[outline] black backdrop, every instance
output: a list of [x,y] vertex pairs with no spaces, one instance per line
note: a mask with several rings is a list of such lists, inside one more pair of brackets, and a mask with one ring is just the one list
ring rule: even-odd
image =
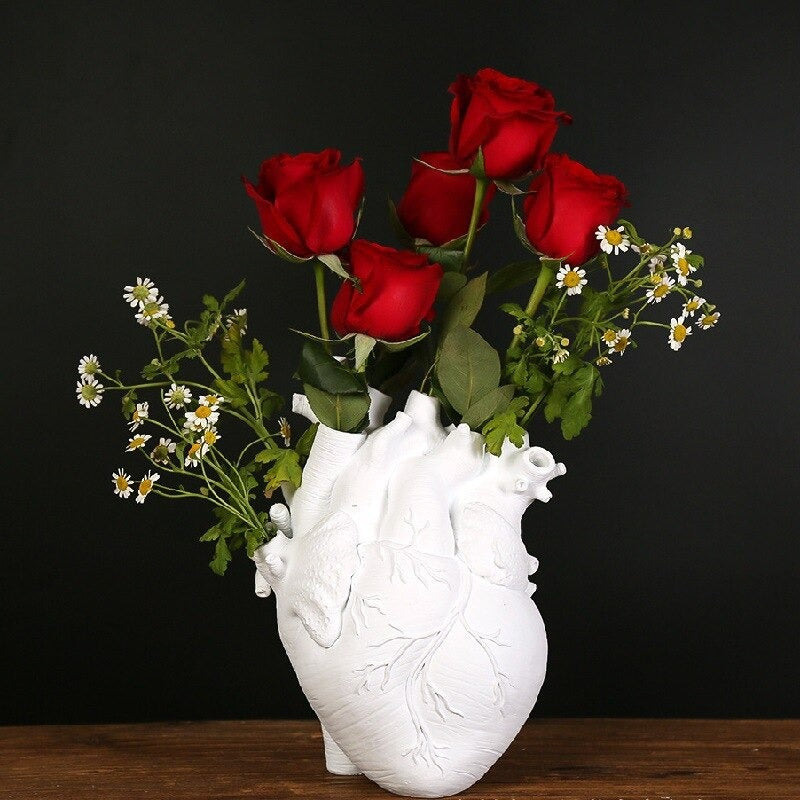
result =
[[[576,119],[555,146],[628,183],[632,218],[656,239],[674,225],[691,224],[708,266],[703,294],[717,301],[723,316],[718,330],[693,337],[679,354],[669,351],[659,334],[611,369],[591,428],[570,444],[544,423],[532,434],[570,467],[549,506],[538,504],[526,517],[526,543],[541,560],[536,600],[549,628],[549,669],[537,715],[800,715],[800,547],[793,505],[797,498],[797,264],[798,18],[783,5],[671,3],[321,3],[61,4],[2,4],[2,137],[0,144],[3,356],[2,642],[0,720],[5,723],[298,716],[310,713],[276,636],[273,601],[254,598],[252,567],[242,558],[222,580],[207,570],[208,547],[194,541],[209,523],[207,509],[152,499],[142,508],[111,495],[110,471],[135,460],[120,454],[126,430],[112,401],[89,413],[73,400],[77,358],[90,351],[130,373],[149,356],[149,340],[121,300],[121,286],[140,274],[154,277],[179,317],[194,312],[203,291],[223,292],[244,276],[252,330],[271,350],[275,386],[288,393],[299,343],[286,327],[314,328],[309,272],[269,257],[245,230],[257,217],[238,180],[271,153],[337,147],[365,159],[368,199],[361,235],[391,243],[383,198],[403,192],[413,153],[446,147],[450,79],[486,65],[542,82]],[[499,208],[476,253],[488,267],[520,254]],[[507,337],[506,319],[488,312],[483,319],[498,344]]]

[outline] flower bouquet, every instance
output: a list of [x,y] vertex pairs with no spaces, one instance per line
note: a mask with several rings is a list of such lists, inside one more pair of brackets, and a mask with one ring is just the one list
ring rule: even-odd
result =
[[[214,548],[210,568],[221,575],[237,550],[255,561],[255,589],[263,597],[275,590],[281,639],[322,726],[328,768],[335,773],[362,773],[397,794],[434,797],[459,792],[481,777],[507,747],[528,717],[544,679],[547,643],[529,579],[538,566],[521,541],[521,517],[533,500],[549,501],[548,482],[566,469],[527,437],[545,418],[571,440],[589,423],[605,377],[647,326],[662,329],[664,343],[677,352],[694,332],[712,329],[721,315],[701,294],[703,258],[686,246],[692,230],[679,226],[655,243],[618,215],[627,204],[626,186],[550,149],[558,128],[572,120],[543,87],[487,69],[453,82],[449,150],[423,153],[413,161],[409,186],[388,215],[400,242],[399,249],[355,238],[363,207],[364,175],[360,159],[345,165],[338,150],[275,156],[262,163],[257,182],[243,181],[261,220],[256,237],[269,253],[296,264],[300,281],[311,269],[320,330],[295,332],[300,390],[290,405],[305,427],[283,410],[285,401],[268,386],[268,353],[260,340],[248,335],[249,313],[237,305],[244,281],[221,299],[206,294],[198,318],[179,322],[149,277],[125,287],[124,299],[153,338],[154,355],[133,383],[103,369],[94,354],[80,359],[77,398],[89,409],[111,392],[119,392],[130,433],[125,449],[145,462],[135,481],[123,465],[111,474],[114,493],[142,504],[151,495],[211,503],[214,524],[199,538]],[[504,219],[519,242],[521,258],[499,269],[483,270],[472,260],[473,244],[490,217]],[[495,301],[510,319],[499,350],[475,329],[481,307]],[[525,306],[506,300],[513,290],[529,294]],[[335,279],[339,285],[329,309],[325,285]],[[239,450],[224,447],[229,440],[246,442]]]

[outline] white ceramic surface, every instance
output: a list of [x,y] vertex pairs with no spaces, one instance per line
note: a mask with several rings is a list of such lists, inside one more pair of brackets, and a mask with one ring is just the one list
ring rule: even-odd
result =
[[[547,644],[543,621],[530,596],[536,587],[527,579],[538,567],[521,540],[521,515],[534,499],[550,500],[547,481],[566,472],[545,449],[506,443],[500,458],[484,452],[483,438],[463,425],[447,431],[440,424],[437,400],[414,391],[390,424],[380,425],[388,400],[374,390],[369,432],[349,435],[321,425],[303,473],[302,486],[270,512],[282,532],[256,552],[256,592],[263,597],[275,589],[280,636],[304,691],[322,723],[328,769],[340,775],[361,772],[387,790],[407,796],[438,797],[460,792],[478,780],[507,748],[531,712],[545,675]],[[304,398],[295,398],[295,411],[313,417]]]

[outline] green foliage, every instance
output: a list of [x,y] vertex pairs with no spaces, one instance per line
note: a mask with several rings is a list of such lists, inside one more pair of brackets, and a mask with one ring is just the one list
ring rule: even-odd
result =
[[508,292],[522,285],[533,282],[539,273],[540,267],[538,260],[526,260],[512,263],[496,271],[489,276],[486,286],[486,295],[490,294]]
[[484,425],[482,432],[485,438],[487,451],[495,455],[500,455],[503,444],[507,438],[517,447],[521,447],[524,441],[525,430],[518,421],[528,404],[528,399],[524,397],[515,397],[507,406],[505,410],[495,415]]
[[453,296],[467,283],[467,276],[459,272],[444,272],[437,295],[437,302],[444,304],[448,303]]
[[301,461],[305,461],[309,454],[317,433],[319,425],[315,422],[300,436],[295,445],[295,449],[300,457]]
[[370,404],[370,399],[367,393],[359,394],[331,393],[317,388],[309,384],[304,384],[304,391],[309,401],[310,406],[320,421],[328,427],[347,432],[362,428],[365,423]]
[[302,479],[302,470],[300,464],[300,454],[294,449],[273,447],[263,450],[255,457],[255,461],[260,464],[271,464],[264,477],[268,491],[273,491],[279,488],[282,483],[287,482],[295,488],[300,486]]
[[489,418],[500,414],[507,408],[513,397],[515,387],[511,385],[504,385],[490,391],[470,406],[464,414],[461,421],[476,431]]
[[462,414],[485,395],[497,388],[500,378],[500,362],[498,354],[476,331],[463,326],[456,326],[449,333],[442,344],[436,368],[436,374],[440,385],[447,399],[454,409]]
[[558,372],[546,401],[544,412],[546,420],[552,422],[560,417],[562,434],[566,440],[574,438],[586,427],[591,419],[592,405],[592,397],[601,395],[603,384],[599,371],[594,365],[582,362],[577,358],[570,357],[567,361],[556,366],[561,368]]
[[277,529],[264,512],[256,518],[257,526],[249,526],[245,524],[235,515],[223,508],[215,508],[213,513],[218,521],[202,535],[199,542],[215,542],[213,559],[209,562],[209,567],[218,575],[224,575],[235,551],[244,548],[251,559],[256,549],[275,535]]
[[441,325],[441,337],[443,342],[451,330],[458,326],[469,327],[473,324],[482,305],[486,293],[487,273],[483,274],[470,280],[452,296],[444,312]]

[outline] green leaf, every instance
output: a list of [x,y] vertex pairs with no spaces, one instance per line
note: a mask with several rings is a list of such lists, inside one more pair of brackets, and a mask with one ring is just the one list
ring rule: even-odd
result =
[[220,310],[224,310],[227,306],[235,300],[243,290],[246,283],[245,279],[242,279],[239,284],[228,292],[224,297],[220,306]]
[[319,389],[309,384],[304,384],[304,390],[308,398],[310,406],[322,424],[334,429],[347,432],[356,429],[365,418],[368,412],[370,404],[370,398],[366,393],[360,394],[352,394],[330,393]]
[[321,344],[313,341],[307,340],[303,345],[298,373],[302,382],[326,393],[364,395],[366,394],[366,386],[363,376],[355,372],[332,356]]
[[474,321],[482,305],[486,291],[487,273],[483,274],[467,282],[451,299],[444,313],[442,323],[442,340],[444,340],[449,332],[457,326],[470,327]]
[[300,436],[296,443],[295,448],[301,459],[306,459],[310,453],[311,448],[315,439],[319,425],[318,423],[314,423]]
[[596,366],[586,363],[568,374],[557,375],[546,401],[544,412],[547,421],[551,422],[560,417],[562,434],[567,441],[578,435],[588,424],[591,419],[592,403],[592,396],[599,396],[602,390],[602,380]]
[[209,311],[215,312],[219,310],[219,302],[213,295],[205,294],[202,299],[203,304]]
[[470,174],[471,174],[478,179],[484,179],[486,178],[483,152],[481,147],[479,147],[474,160],[469,170]]
[[499,307],[502,311],[510,315],[520,321],[528,320],[530,318],[526,311],[517,303],[502,303]]
[[302,479],[302,472],[299,455],[294,449],[284,448],[271,448],[259,453],[254,460],[259,463],[271,463],[272,465],[264,475],[268,489],[274,490],[280,487],[281,483],[287,482],[296,488],[300,486]]
[[521,244],[529,251],[538,255],[538,253],[528,239],[524,221],[517,212],[513,204],[513,196],[512,198],[513,227],[516,235]]
[[638,246],[644,243],[644,240],[639,236],[638,232],[635,227],[630,221],[623,219],[619,219],[616,224],[624,226],[630,237]]
[[136,408],[137,394],[135,390],[131,389],[123,395],[121,404],[123,416],[127,419],[130,419]]
[[510,403],[514,393],[514,385],[505,385],[493,390],[478,400],[468,408],[462,419],[463,423],[467,424],[471,429],[477,430],[487,419],[503,412]]
[[509,291],[517,287],[534,281],[540,270],[540,261],[527,260],[512,263],[498,270],[490,275],[487,282],[486,293],[490,294]]
[[265,370],[269,363],[269,357],[264,347],[258,339],[253,338],[250,350],[243,350],[243,360],[248,380],[253,384],[255,384],[266,379],[268,374]]
[[365,334],[357,333],[354,338],[355,356],[355,361],[354,365],[356,370],[361,372],[370,354],[376,345],[377,340]]
[[245,383],[247,379],[247,368],[245,364],[244,353],[241,340],[240,331],[234,326],[228,331],[228,335],[223,338],[221,344],[221,353],[220,358],[223,369],[234,383],[241,384]]
[[235,409],[241,408],[250,402],[249,394],[238,384],[231,380],[219,379],[215,379],[213,385],[225,399],[226,403]]
[[459,272],[444,272],[437,296],[437,302],[446,303],[467,283],[467,276]]
[[497,189],[507,195],[516,196],[527,193],[525,191],[519,188],[510,181],[498,180],[494,180],[494,184],[496,185]]
[[463,259],[463,250],[441,247],[430,245],[418,245],[414,246],[417,252],[424,255],[431,261],[440,264],[446,272],[451,271],[460,271]]
[[209,565],[213,572],[221,576],[226,572],[228,564],[231,560],[231,553],[225,538],[221,537],[216,540],[215,554]]
[[498,386],[501,372],[499,356],[496,350],[476,332],[469,328],[460,326],[454,328],[444,340],[437,363],[436,372],[439,382],[446,397],[455,410],[462,414],[479,399]]
[[494,455],[499,456],[504,443],[507,438],[517,447],[521,447],[524,442],[525,429],[518,424],[518,418],[528,403],[528,398],[518,397],[513,400],[503,412],[495,416],[484,425],[482,432],[485,438],[487,450]]

